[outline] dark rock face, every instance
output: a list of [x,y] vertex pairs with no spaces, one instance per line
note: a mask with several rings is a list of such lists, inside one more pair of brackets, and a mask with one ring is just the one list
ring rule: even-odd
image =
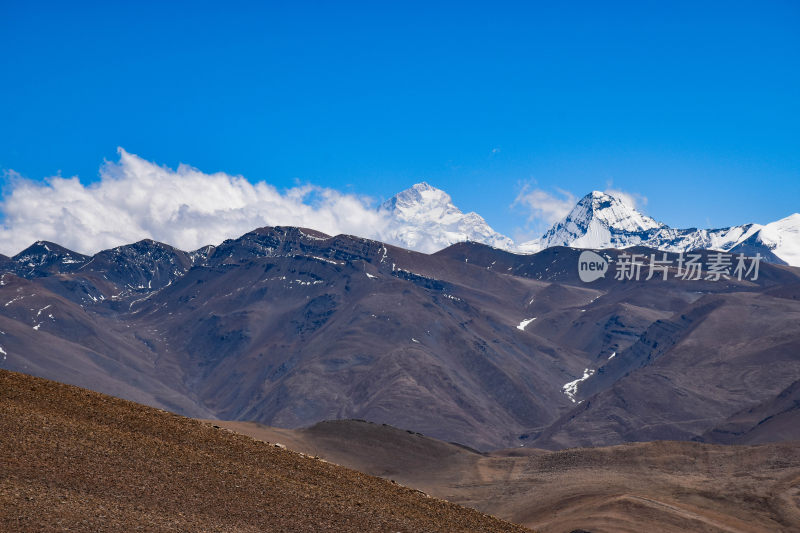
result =
[[[13,258],[0,258],[0,367],[68,382],[191,415],[246,420],[287,427],[307,426],[324,419],[358,418],[407,428],[481,449],[523,445],[549,448],[667,438],[715,440],[714,430],[740,411],[769,403],[800,378],[800,269],[762,263],[758,280],[615,280],[613,273],[592,283],[581,283],[577,274],[578,250],[556,246],[533,255],[517,255],[474,243],[461,243],[430,256],[351,236],[328,236],[302,227],[261,228],[235,239],[188,253],[148,240],[85,257],[50,243],[38,243]],[[613,266],[621,253],[654,253],[647,248],[602,251]]]
[[[64,248],[57,244],[45,241],[38,241],[9,260],[7,264],[3,266],[6,270],[14,271],[26,277],[40,277],[55,273],[75,271],[88,261],[89,257],[83,255]],[[2,265],[2,258],[0,258],[0,265]]]

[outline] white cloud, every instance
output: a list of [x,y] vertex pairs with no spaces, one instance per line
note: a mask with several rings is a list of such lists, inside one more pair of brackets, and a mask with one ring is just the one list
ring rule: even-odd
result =
[[642,207],[647,205],[648,201],[647,197],[638,193],[631,193],[617,189],[615,189],[609,186],[605,189],[605,193],[613,196],[629,206],[636,209],[641,209]]
[[[289,225],[313,228],[331,235],[346,233],[383,241],[429,253],[465,238],[501,245],[489,227],[474,229],[469,213],[453,220],[406,220],[387,210],[376,209],[369,198],[311,185],[301,185],[282,191],[265,182],[252,183],[243,177],[221,173],[207,174],[187,165],[172,169],[145,160],[120,148],[118,162],[106,162],[101,168],[99,182],[84,186],[77,178],[51,177],[42,182],[25,179],[11,170],[6,173],[6,192],[0,203],[0,254],[14,255],[37,240],[53,241],[73,250],[87,254],[148,238],[167,243],[184,250],[192,250],[239,236],[261,226]],[[551,192],[525,185],[511,205],[524,207],[528,214],[527,227],[514,230],[517,242],[537,237],[570,212],[578,200],[571,192],[559,188]],[[613,189],[609,182],[605,191],[634,206],[647,203],[644,196]]]
[[298,186],[283,192],[264,182],[251,183],[244,178],[223,173],[207,174],[184,164],[174,170],[157,165],[119,148],[119,162],[106,162],[101,169],[101,181],[85,186],[76,178],[51,177],[44,182],[37,182],[10,175],[8,191],[0,205],[4,218],[0,227],[0,253],[14,255],[37,240],[51,240],[76,251],[91,254],[101,250],[147,238],[164,242],[185,250],[193,250],[207,244],[216,244],[227,238],[235,238],[257,227],[272,225],[289,225],[309,227],[331,234],[346,233],[378,239],[387,234],[390,221],[365,198],[311,185]]
[[571,192],[556,188],[557,194],[554,194],[541,189],[531,189],[527,186],[524,186],[516,198],[512,206],[520,205],[525,207],[530,210],[528,222],[544,223],[549,226],[560,220],[568,214],[575,205],[578,199]]

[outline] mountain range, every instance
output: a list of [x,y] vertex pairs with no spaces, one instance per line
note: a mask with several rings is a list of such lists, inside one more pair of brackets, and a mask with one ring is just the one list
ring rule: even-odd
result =
[[[359,418],[406,428],[480,449],[526,446],[554,449],[662,439],[762,442],[782,438],[799,426],[795,397],[800,372],[800,268],[763,263],[757,277],[684,280],[677,276],[675,254],[667,278],[616,279],[611,274],[585,284],[578,273],[579,249],[554,246],[533,254],[517,254],[475,242],[461,242],[429,255],[354,236],[330,236],[302,227],[264,227],[219,244],[188,252],[147,240],[85,256],[49,242],[38,242],[11,258],[0,258],[0,368],[47,377],[193,416],[254,421],[279,427],[303,427],[325,419]],[[624,252],[611,248],[600,252],[614,269]],[[646,255],[655,250],[636,246],[630,250]]]
[[769,262],[800,266],[800,213],[796,213],[778,221],[764,225],[750,223],[742,225],[716,229],[674,229],[640,212],[623,199],[611,194],[595,191],[584,196],[568,214],[539,238],[518,244],[493,230],[481,216],[473,212],[464,214],[452,202],[450,195],[425,183],[419,183],[398,194],[380,207],[393,221],[387,240],[407,248],[425,252],[434,252],[461,241],[474,241],[505,250],[523,253],[534,253],[553,246],[599,249],[641,246],[672,252],[688,252],[700,249],[706,249],[751,255],[758,253]]

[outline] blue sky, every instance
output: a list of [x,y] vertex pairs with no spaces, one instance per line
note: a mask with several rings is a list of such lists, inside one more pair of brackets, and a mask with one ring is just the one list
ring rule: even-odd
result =
[[524,186],[559,195],[558,188],[580,196],[594,189],[617,189],[648,198],[638,206],[657,219],[677,227],[701,227],[772,221],[800,210],[800,6],[797,2],[362,2],[173,2],[46,3],[5,1],[0,6],[0,167],[7,175],[0,184],[7,198],[17,182],[12,174],[39,181],[51,175],[78,176],[85,186],[97,181],[103,160],[118,161],[117,147],[171,169],[183,162],[207,173],[221,171],[284,189],[307,183],[382,199],[423,180],[448,191],[460,208],[480,212],[495,229],[512,237],[536,232],[543,224],[514,201]]

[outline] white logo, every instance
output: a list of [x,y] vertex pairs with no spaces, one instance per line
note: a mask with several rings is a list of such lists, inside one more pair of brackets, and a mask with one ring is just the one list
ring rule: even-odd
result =
[[[680,252],[671,259],[666,252],[660,252],[661,258],[655,252],[648,255],[623,251],[616,257],[614,279],[622,281],[629,280],[635,281],[657,279],[665,281],[671,278],[676,280],[715,281],[736,279],[740,281],[758,281],[760,264],[764,258],[758,253],[753,257],[746,257],[742,252],[736,256],[721,252],[708,252],[704,260],[702,253],[688,253]],[[580,255],[578,261],[578,271],[581,281],[589,283],[605,276],[609,268],[609,260],[593,251],[585,250]]]
[[586,250],[581,253],[578,260],[579,268],[579,276],[582,281],[588,283],[605,276],[608,269],[608,262],[606,258],[592,251]]

